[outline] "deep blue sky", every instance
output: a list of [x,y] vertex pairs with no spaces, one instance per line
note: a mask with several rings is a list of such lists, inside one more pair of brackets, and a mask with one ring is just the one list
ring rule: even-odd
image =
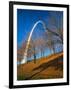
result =
[[[17,9],[17,44],[19,48],[22,44],[22,42],[24,42],[28,36],[28,35],[30,32],[32,28],[35,23],[36,22],[41,19],[41,20],[45,21],[45,22],[47,26],[48,27],[52,29],[53,27],[53,26],[49,24],[50,16],[49,12],[50,13],[56,18],[56,19],[59,23],[60,24],[61,24],[61,27],[64,25],[62,24],[60,22],[61,18],[63,19],[63,12],[59,11],[55,12],[57,11],[45,11],[35,10],[31,10]],[[42,27],[43,26],[39,25],[35,28],[37,29]],[[56,26],[58,26],[57,24]]]

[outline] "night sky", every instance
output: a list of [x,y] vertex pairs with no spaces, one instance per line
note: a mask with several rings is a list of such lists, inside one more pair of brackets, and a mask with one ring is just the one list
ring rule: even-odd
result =
[[[63,19],[63,12],[61,11],[49,11],[35,10],[28,10],[24,9],[26,10],[22,9],[17,9],[17,46],[20,47],[21,47],[22,43],[25,41],[33,26],[38,20],[42,20],[45,21],[45,22],[48,28],[49,27],[51,29],[55,29],[57,28],[53,26],[55,25],[52,25],[49,23],[50,19],[50,13],[55,17],[57,21],[56,20],[57,24],[56,22],[57,25],[56,26],[60,28],[64,27],[63,26],[63,23],[61,23],[61,19]],[[38,27],[39,28],[43,28],[43,26],[39,25],[38,24],[35,31],[37,32]],[[40,32],[39,29],[38,32]]]

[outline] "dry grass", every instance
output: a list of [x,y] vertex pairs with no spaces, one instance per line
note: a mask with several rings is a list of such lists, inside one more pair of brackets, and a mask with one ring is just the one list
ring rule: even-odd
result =
[[33,79],[49,79],[58,78],[62,78],[63,76],[63,52],[61,53],[53,54],[47,57],[44,57],[37,60],[35,64],[34,61],[29,62],[25,64],[19,65],[17,68],[17,79],[20,80],[26,80],[30,79],[28,80]]

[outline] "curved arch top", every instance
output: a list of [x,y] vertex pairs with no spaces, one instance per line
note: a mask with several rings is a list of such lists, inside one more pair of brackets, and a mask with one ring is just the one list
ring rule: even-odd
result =
[[28,40],[28,42],[31,36],[32,36],[33,32],[34,31],[36,27],[39,23],[43,25],[44,30],[46,30],[44,22],[41,20],[40,20],[36,22],[33,27],[30,33]]

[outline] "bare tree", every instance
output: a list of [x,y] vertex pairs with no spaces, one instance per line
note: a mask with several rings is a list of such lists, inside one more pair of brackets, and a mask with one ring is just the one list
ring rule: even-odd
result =
[[[56,33],[56,34],[61,40],[63,44],[63,18],[61,17],[61,13],[56,11],[54,16],[52,13],[52,12],[47,13],[49,14],[49,24],[55,27],[57,29],[53,32],[55,33]],[[57,15],[57,19],[56,17]],[[52,30],[51,29],[51,31],[52,31]]]

